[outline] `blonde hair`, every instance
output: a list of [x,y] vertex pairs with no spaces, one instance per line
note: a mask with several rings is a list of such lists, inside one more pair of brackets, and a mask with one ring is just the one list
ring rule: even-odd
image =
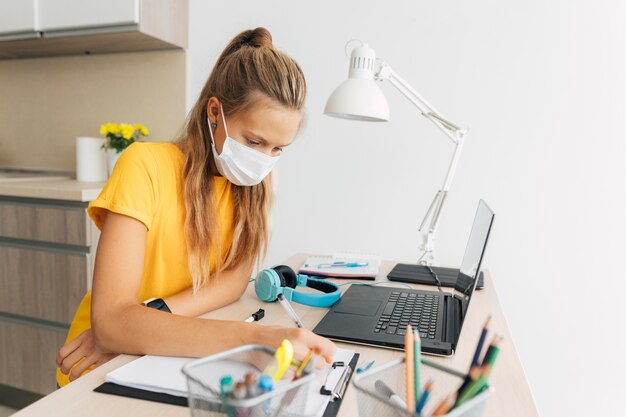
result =
[[242,32],[229,43],[219,57],[196,102],[188,116],[182,134],[176,141],[186,157],[183,173],[184,181],[184,199],[186,211],[185,232],[189,266],[195,292],[210,279],[210,253],[214,253],[217,258],[216,273],[242,264],[257,265],[266,253],[269,237],[269,218],[273,197],[271,174],[259,184],[251,187],[231,185],[234,205],[233,243],[225,260],[221,260],[220,227],[215,207],[211,166],[213,162],[207,114],[208,100],[216,96],[222,104],[225,115],[229,117],[247,111],[261,99],[269,99],[286,108],[299,111],[303,109],[306,93],[306,83],[301,69],[293,59],[273,47],[271,35],[267,29],[261,27]]

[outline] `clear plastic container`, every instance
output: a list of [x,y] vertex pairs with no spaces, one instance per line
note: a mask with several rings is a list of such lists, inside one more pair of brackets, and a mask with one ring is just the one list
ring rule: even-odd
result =
[[257,345],[247,345],[193,361],[184,366],[182,372],[187,376],[189,405],[192,417],[211,417],[215,416],[242,417],[270,416],[275,417],[307,417],[317,415],[321,407],[319,391],[324,382],[325,372],[314,372],[292,382],[293,370],[288,371],[272,390],[252,397],[242,399],[226,398],[219,395],[220,388],[219,381],[224,375],[230,375],[235,381],[243,380],[246,373],[252,371],[260,374],[273,360],[275,351],[265,346]]
[[[408,411],[397,403],[389,400],[376,386],[376,381],[381,381],[406,403],[405,374],[404,357],[378,366],[354,377],[353,384],[357,391],[359,417],[413,417],[430,416],[439,403],[461,385],[466,374],[459,372],[427,360],[422,360],[421,375],[422,386],[429,378],[434,380],[433,388],[422,414]],[[488,388],[463,404],[447,413],[445,417],[483,417],[487,399],[494,391],[493,387]]]

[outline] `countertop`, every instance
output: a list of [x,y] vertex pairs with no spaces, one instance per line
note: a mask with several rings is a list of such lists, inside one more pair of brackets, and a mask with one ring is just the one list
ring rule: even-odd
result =
[[0,196],[48,199],[77,201],[86,202],[96,199],[105,183],[106,182],[80,182],[73,178],[57,179],[43,178],[41,179],[19,180],[12,181],[8,180],[0,181]]

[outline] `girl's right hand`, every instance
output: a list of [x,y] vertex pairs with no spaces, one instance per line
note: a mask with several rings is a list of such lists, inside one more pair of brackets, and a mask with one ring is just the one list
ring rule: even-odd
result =
[[60,348],[56,359],[56,363],[62,373],[69,376],[69,380],[72,381],[80,377],[86,370],[95,368],[107,362],[117,356],[117,354],[105,353],[96,347],[93,335],[91,328],[88,328],[74,339]]

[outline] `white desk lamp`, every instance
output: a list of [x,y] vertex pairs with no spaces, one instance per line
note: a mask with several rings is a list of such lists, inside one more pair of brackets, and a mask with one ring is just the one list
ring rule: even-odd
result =
[[[388,121],[390,116],[387,101],[376,81],[388,80],[412,103],[417,107],[421,114],[433,122],[456,146],[442,187],[436,194],[418,229],[422,235],[421,254],[417,262],[429,266],[435,263],[434,242],[442,209],[448,193],[461,152],[467,130],[460,127],[446,119],[391,68],[385,61],[376,58],[375,51],[366,44],[361,42],[361,46],[354,48],[351,53],[349,68],[349,77],[335,89],[327,101],[324,112],[326,115],[353,120],[370,121]],[[351,42],[346,43],[346,49]]]

